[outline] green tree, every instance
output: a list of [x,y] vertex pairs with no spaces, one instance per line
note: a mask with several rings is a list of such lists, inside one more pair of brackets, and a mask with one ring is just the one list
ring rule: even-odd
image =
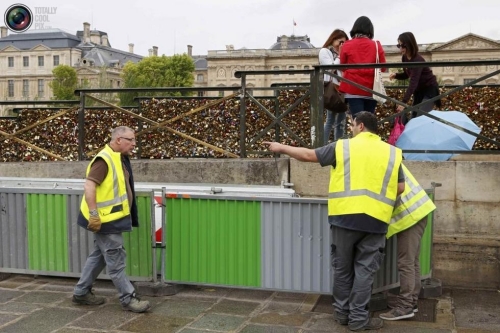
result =
[[78,98],[74,93],[74,91],[77,87],[77,74],[75,69],[70,66],[66,65],[59,65],[53,69],[52,72],[54,76],[53,80],[49,82],[49,86],[52,90],[53,94],[52,100],[74,100]]
[[[173,87],[192,87],[194,81],[193,74],[195,67],[192,58],[185,54],[181,55],[176,55],[168,57],[164,55],[147,57],[136,63],[128,62],[124,67],[122,73],[125,88]],[[135,105],[133,98],[140,96],[158,96],[158,92],[149,92],[147,93],[121,93],[120,96],[121,105]],[[163,96],[188,96],[192,94],[191,92],[164,92],[166,93],[159,93]]]

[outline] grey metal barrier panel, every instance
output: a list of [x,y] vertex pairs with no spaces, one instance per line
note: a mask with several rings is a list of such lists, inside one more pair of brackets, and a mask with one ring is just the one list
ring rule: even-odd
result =
[[[327,199],[315,199],[301,198],[292,200],[262,202],[262,286],[267,289],[321,293],[328,294],[332,293],[333,277],[330,253],[330,229],[328,221]],[[399,285],[397,266],[397,247],[395,241],[395,236],[386,241],[386,253],[383,264],[376,274],[373,286],[373,293],[379,292],[390,289]]]
[[[260,202],[260,284],[253,287],[264,289],[286,291],[330,294],[332,290],[332,272],[330,254],[330,233],[328,221],[327,200],[311,198],[281,198],[217,196],[198,194],[185,196],[177,192],[177,199],[185,202],[175,206],[171,209],[189,209],[190,205],[198,199],[203,199],[208,201],[225,200]],[[192,269],[195,276],[209,276],[213,267],[206,266],[204,271],[198,265],[194,270],[184,253],[179,253],[183,247],[187,249],[194,247],[193,252],[199,252],[197,239],[191,239],[189,234],[185,233],[181,238],[175,233],[176,246],[170,249],[171,260],[175,262],[175,273],[178,278],[165,278],[166,281],[180,283],[191,283],[211,285],[238,286],[244,285],[211,282],[201,279],[195,280],[187,273],[183,279],[178,272],[188,272]],[[397,258],[396,248],[393,237],[387,241],[387,249],[384,263],[375,278],[373,289],[374,293],[389,289],[398,285],[398,275],[396,262]],[[178,226],[182,225],[186,228],[189,221],[181,219],[183,212],[170,212]],[[219,210],[225,205],[212,205],[220,211],[214,212],[204,211],[204,215],[225,216],[232,213]],[[164,230],[168,230],[169,212],[164,219]],[[225,243],[231,240],[223,239],[218,235],[217,243]],[[162,271],[163,278],[168,276],[167,271]],[[180,245],[181,240],[189,242],[189,244]],[[216,241],[205,237],[206,242]],[[229,272],[228,275],[237,275],[237,272]],[[207,221],[205,223],[218,223]]]
[[25,206],[25,195],[22,193],[11,193],[2,190],[0,193],[0,272],[9,273],[24,272],[28,267],[28,254]]
[[[93,240],[92,233],[80,227],[76,224],[83,193],[81,189],[55,188],[32,188],[21,186],[13,188],[0,187],[0,272],[6,273],[33,274],[68,277],[79,277],[87,257],[93,249]],[[140,245],[134,244],[136,250],[142,254],[147,250],[152,251],[151,225],[153,218],[149,216],[150,221],[144,221],[143,228],[147,228],[147,232],[133,238],[140,238]],[[152,259],[151,264],[151,268],[146,268],[146,272],[138,276],[130,275],[131,280],[138,281],[152,281]],[[137,191],[136,196],[151,198],[151,191]],[[98,278],[109,279],[109,275],[101,274]],[[64,224],[65,233],[60,230],[54,230]],[[151,207],[143,207],[143,211],[152,211]],[[65,210],[66,215],[60,215]]]

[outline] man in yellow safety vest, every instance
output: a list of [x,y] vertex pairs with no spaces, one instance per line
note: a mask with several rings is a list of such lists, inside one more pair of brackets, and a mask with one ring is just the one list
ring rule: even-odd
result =
[[396,298],[395,302],[388,306],[392,308],[388,313],[379,314],[381,319],[394,321],[414,317],[414,313],[418,312],[418,298],[421,287],[420,266],[419,259],[421,239],[427,224],[427,217],[436,207],[425,191],[406,167],[402,165],[405,178],[405,190],[400,197],[398,197],[388,231],[387,239],[396,234],[397,240],[398,266],[400,285],[400,291]]
[[397,196],[403,192],[405,188],[403,172],[401,167],[402,155],[401,150],[382,141],[377,134],[377,117],[369,112],[363,111],[356,114],[351,126],[354,138],[347,140],[340,140],[316,149],[293,147],[273,142],[265,142],[272,152],[286,154],[303,162],[318,162],[323,166],[331,167],[328,203],[328,216],[331,232],[331,250],[334,275],[333,295],[336,321],[342,325],[348,325],[351,331],[374,330],[383,327],[383,321],[378,318],[371,318],[367,308],[371,298],[372,285],[375,273],[379,268],[384,256],[386,235],[396,201]]

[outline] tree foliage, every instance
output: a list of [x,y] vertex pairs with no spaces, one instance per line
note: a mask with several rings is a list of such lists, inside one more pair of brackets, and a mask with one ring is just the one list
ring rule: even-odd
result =
[[[164,55],[147,57],[136,63],[128,62],[124,67],[122,73],[125,88],[172,87],[192,87],[194,81],[193,74],[195,67],[192,58],[185,54],[181,55],[176,55],[168,57]],[[159,94],[163,96],[187,96],[192,94],[189,92],[169,92],[161,93],[149,92],[147,93],[124,93],[120,94],[121,105],[135,105],[133,98],[139,96],[154,96]]]
[[70,66],[61,64],[63,65],[59,65],[52,70],[53,76],[53,80],[49,82],[49,86],[52,90],[53,94],[52,100],[74,100],[78,98],[78,97],[74,95],[74,92],[77,87],[77,74],[75,69]]

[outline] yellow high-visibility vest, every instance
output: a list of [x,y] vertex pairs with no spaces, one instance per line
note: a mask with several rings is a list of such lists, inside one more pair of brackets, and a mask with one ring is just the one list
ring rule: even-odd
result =
[[395,207],[392,216],[386,237],[388,238],[396,234],[409,228],[424,218],[437,208],[425,191],[406,167],[402,165],[405,178],[405,189],[401,196],[397,198]]
[[402,153],[400,149],[381,141],[378,135],[367,132],[363,132],[351,139],[338,141],[335,148],[336,160],[336,167],[331,169],[328,205],[328,212],[330,216],[364,213],[386,223],[390,222],[397,194],[398,172],[402,159]]
[[[87,168],[86,176],[88,176],[92,165],[96,158],[100,157],[105,161],[108,167],[108,173],[103,181],[96,189],[96,200],[98,213],[102,223],[106,223],[118,220],[126,216],[130,215],[130,205],[128,199],[124,172],[121,157],[121,153],[114,152],[107,144],[104,149],[96,155]],[[82,200],[80,210],[84,217],[89,220],[89,209],[84,195]]]

